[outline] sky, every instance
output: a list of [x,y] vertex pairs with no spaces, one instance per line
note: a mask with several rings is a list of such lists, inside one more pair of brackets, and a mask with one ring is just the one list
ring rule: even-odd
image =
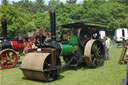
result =
[[[14,1],[17,2],[17,1],[21,1],[19,0],[8,0],[10,4],[11,3]],[[44,0],[46,5],[47,4],[49,4],[47,3],[51,0]],[[80,3],[84,0],[77,0],[77,3]],[[62,2],[66,3],[66,0],[59,0]],[[3,0],[0,0],[0,5],[2,1]],[[37,1],[35,0],[29,0],[32,1]]]

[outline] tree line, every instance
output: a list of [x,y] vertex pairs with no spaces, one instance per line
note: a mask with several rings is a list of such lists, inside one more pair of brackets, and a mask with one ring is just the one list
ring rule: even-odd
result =
[[[45,5],[44,0],[37,0],[34,2],[33,2],[29,0],[22,0],[18,2],[13,2],[12,4],[8,3],[8,0],[2,0],[2,4],[0,6],[0,19],[6,18],[7,20],[8,18],[8,36],[11,38],[13,38],[16,31],[19,30],[27,34],[34,31],[39,28],[44,28],[49,30],[50,32],[50,22],[49,11],[51,10],[55,10],[56,12],[56,21],[57,31],[59,27],[59,26],[63,24],[67,23],[73,20],[73,17],[79,17],[80,20],[94,21],[99,22],[103,22],[107,24],[106,29],[107,31],[111,31],[119,28],[122,27],[128,28],[128,8],[127,3],[119,0],[83,0],[83,2],[79,4],[76,4],[76,0],[73,2],[70,1],[72,0],[67,1],[67,3],[60,2],[60,0],[50,0],[48,4],[49,5]],[[1,30],[0,28],[0,32],[1,34]],[[0,25],[1,27],[1,23]]]

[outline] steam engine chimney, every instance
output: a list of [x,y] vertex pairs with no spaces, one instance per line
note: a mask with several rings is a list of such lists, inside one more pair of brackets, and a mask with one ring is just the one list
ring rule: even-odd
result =
[[51,10],[50,13],[50,22],[51,26],[50,24],[51,28],[51,34],[52,38],[51,36],[52,40],[55,40],[56,42],[56,24],[55,11]]
[[6,19],[1,19],[2,29],[2,37],[6,39],[7,37],[7,24],[8,20]]

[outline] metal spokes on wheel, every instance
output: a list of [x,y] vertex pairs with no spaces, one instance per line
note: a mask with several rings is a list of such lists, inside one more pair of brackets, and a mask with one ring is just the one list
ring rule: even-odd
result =
[[100,47],[98,47],[98,46],[95,42],[92,46],[92,47],[91,51],[92,49],[91,54],[92,54],[91,57],[92,61],[96,67],[100,62],[100,60],[102,56],[100,55],[101,53]]
[[78,59],[76,57],[72,55],[67,55],[69,56],[63,56],[63,58],[66,64],[70,66],[78,66]]
[[98,40],[89,40],[85,46],[84,54],[86,63],[88,67],[94,67],[94,68],[102,65],[104,60],[104,48],[102,43]]
[[43,70],[44,68],[44,76],[46,79],[46,81],[51,81],[56,80],[60,73],[60,67],[59,67],[61,63],[60,64],[58,60],[56,63],[56,66],[52,65],[50,60],[52,60],[50,58],[52,57],[48,56],[47,57],[45,61],[44,60],[44,65]]
[[17,64],[18,60],[18,57],[15,51],[11,49],[6,49],[0,52],[0,66],[4,67],[2,68],[7,68],[8,69],[13,67]]

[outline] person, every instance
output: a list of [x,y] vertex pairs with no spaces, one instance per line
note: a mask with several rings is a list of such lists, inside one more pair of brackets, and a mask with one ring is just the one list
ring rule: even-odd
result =
[[24,50],[23,49],[23,53],[25,56],[28,52],[28,49],[32,48],[31,47],[29,43],[25,43]]
[[[103,39],[101,41],[103,45],[104,49],[105,55],[106,56],[106,49],[105,45],[106,37],[103,37]],[[106,57],[105,58],[104,56],[104,60],[106,60]]]
[[117,37],[113,36],[113,48],[117,47],[116,46],[116,38]]
[[109,60],[110,58],[109,53],[110,41],[108,37],[105,37],[105,60]]

